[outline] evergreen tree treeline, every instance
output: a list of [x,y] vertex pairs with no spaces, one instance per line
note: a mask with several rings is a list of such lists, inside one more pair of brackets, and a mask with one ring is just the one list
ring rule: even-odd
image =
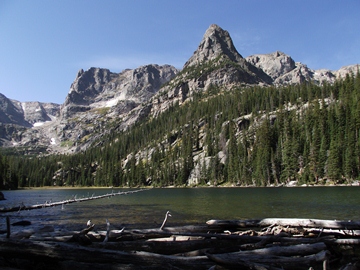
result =
[[158,186],[174,185],[179,186],[186,185],[189,177],[195,173],[198,184],[213,183],[222,184],[267,186],[283,184],[293,180],[301,184],[323,184],[327,181],[335,184],[351,182],[360,179],[360,77],[359,71],[356,75],[350,74],[331,85],[326,83],[321,86],[310,83],[304,83],[299,85],[224,89],[214,86],[210,87],[206,92],[195,93],[192,99],[181,105],[177,104],[156,118],[143,120],[126,131],[110,135],[103,139],[101,146],[93,147],[84,152],[70,155],[54,155],[45,157],[7,156],[3,155],[0,159],[0,187],[63,185],[72,186],[141,186],[149,185]]

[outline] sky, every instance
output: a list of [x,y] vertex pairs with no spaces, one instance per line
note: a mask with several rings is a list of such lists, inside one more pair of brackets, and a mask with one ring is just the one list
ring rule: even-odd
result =
[[24,102],[33,101],[63,103],[77,74],[78,70],[93,67],[107,68],[111,71],[118,73],[127,68],[131,69],[148,64],[169,64],[181,69],[197,48],[207,28],[212,24],[216,24],[229,32],[238,51],[243,57],[255,54],[263,54],[281,51],[291,56],[295,61],[305,63],[309,68],[337,70],[343,66],[360,63],[360,0],[211,0],[51,0],[0,0],[0,93],[9,98]]

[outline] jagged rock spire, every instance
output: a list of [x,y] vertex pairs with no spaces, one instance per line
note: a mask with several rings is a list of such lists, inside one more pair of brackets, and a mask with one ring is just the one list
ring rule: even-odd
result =
[[194,53],[189,60],[185,63],[184,68],[189,67],[187,66],[197,65],[202,62],[214,59],[220,55],[226,55],[232,61],[237,62],[244,58],[237,52],[237,51],[228,32],[229,31],[224,30],[216,24],[212,24],[206,31],[201,42],[200,43],[197,50]]

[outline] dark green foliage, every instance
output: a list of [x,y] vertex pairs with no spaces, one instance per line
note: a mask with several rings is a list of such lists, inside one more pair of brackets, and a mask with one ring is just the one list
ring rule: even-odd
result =
[[[321,184],[328,180],[338,184],[360,179],[360,77],[359,73],[338,81],[333,85],[325,84],[320,87],[311,83],[282,87],[269,87],[233,88],[225,91],[215,86],[210,87],[208,91],[195,94],[192,100],[181,105],[177,104],[154,119],[146,119],[123,132],[108,135],[98,146],[78,154],[28,158],[13,156],[1,156],[0,161],[0,188],[6,187],[55,185],[108,186],[166,186],[171,185],[184,186],[196,167],[201,174],[198,178],[199,184],[212,183],[238,185],[255,185],[260,186],[279,185],[295,180],[302,184]],[[205,63],[201,68],[192,67],[184,73],[195,77],[212,71],[214,67]],[[232,64],[224,61],[224,65]]]

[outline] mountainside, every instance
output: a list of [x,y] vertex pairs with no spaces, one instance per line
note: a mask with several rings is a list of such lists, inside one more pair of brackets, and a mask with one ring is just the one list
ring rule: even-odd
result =
[[[22,103],[0,96],[1,109],[0,114],[3,145],[12,145],[17,154],[9,157],[9,164],[5,166],[0,158],[0,167],[4,172],[0,177],[0,186],[40,186],[44,185],[73,186],[176,186],[213,185],[266,186],[356,183],[360,176],[360,121],[360,106],[359,102],[360,84],[360,73],[357,65],[348,66],[336,71],[311,69],[281,52],[243,57],[236,50],[228,32],[215,25],[211,25],[204,35],[197,49],[185,64],[181,71],[169,65],[148,65],[118,73],[111,73],[108,69],[94,68],[79,71],[63,104]],[[49,155],[62,152],[69,155]],[[36,156],[42,158],[26,158]]]
[[135,123],[144,119],[157,117],[176,104],[182,104],[193,99],[197,95],[210,92],[214,90],[219,91],[230,90],[237,87],[241,87],[297,84],[308,81],[320,84],[325,81],[331,83],[338,77],[343,77],[350,72],[357,73],[357,65],[345,67],[338,71],[322,70],[312,70],[305,65],[294,61],[291,57],[281,52],[254,55],[243,58],[236,49],[228,32],[213,24],[206,31],[197,49],[184,65],[181,71],[170,65],[146,65],[132,70],[128,69],[118,73],[114,73],[104,68],[91,68],[85,71],[81,69],[78,73],[63,104],[61,105],[36,102],[22,102],[11,100],[4,96],[0,95],[0,118],[1,128],[0,135],[2,145],[20,147],[27,153],[71,153],[85,150],[108,134],[128,129]]

